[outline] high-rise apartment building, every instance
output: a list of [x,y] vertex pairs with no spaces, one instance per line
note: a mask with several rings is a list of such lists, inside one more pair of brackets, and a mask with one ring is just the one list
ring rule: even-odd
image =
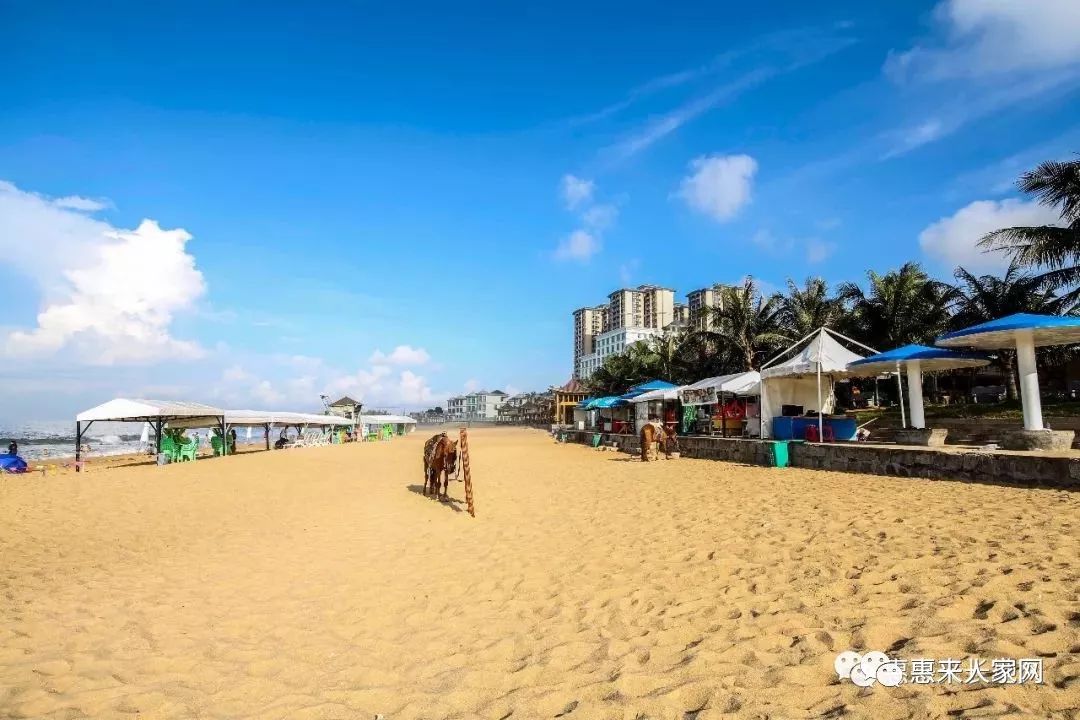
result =
[[582,357],[594,353],[595,349],[595,338],[604,331],[605,323],[605,318],[607,314],[607,306],[601,306],[581,308],[573,312],[574,323],[574,347],[573,360],[574,376],[577,377],[578,368]]
[[652,285],[643,285],[636,288],[623,288],[610,293],[606,305],[574,310],[574,378],[586,379],[603,361],[608,355],[624,350],[627,346],[651,336],[658,335],[678,320],[674,298],[674,290]]
[[710,287],[694,290],[687,294],[688,304],[689,324],[696,329],[708,329],[713,327],[714,322],[712,310],[723,308],[723,294],[727,286],[720,284],[715,284]]

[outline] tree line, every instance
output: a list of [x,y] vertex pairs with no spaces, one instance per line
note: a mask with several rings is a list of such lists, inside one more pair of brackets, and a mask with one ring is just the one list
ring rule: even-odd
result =
[[[1080,306],[1080,160],[1044,163],[1019,178],[1018,188],[1060,213],[1060,226],[1000,228],[977,241],[983,251],[1002,253],[1010,262],[1003,275],[979,274],[957,267],[950,282],[930,277],[915,261],[884,273],[868,272],[865,283],[843,282],[832,288],[821,278],[809,277],[801,285],[789,279],[783,292],[765,295],[755,280],[747,277],[739,286],[724,288],[715,307],[709,309],[702,327],[683,327],[629,346],[622,352],[609,356],[586,382],[591,394],[603,395],[620,394],[632,385],[659,377],[683,385],[714,376],[756,369],[786,347],[824,325],[882,351],[913,343],[930,345],[940,334],[1015,313],[1077,314]],[[1007,397],[1016,399],[1015,353],[1001,350],[994,359],[1005,378]],[[1040,362],[1062,364],[1072,351],[1058,348],[1040,352]]]

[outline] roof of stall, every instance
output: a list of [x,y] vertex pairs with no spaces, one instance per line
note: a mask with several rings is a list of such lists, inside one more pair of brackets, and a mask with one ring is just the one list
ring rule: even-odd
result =
[[719,392],[750,395],[757,394],[760,382],[760,374],[756,371],[747,371],[743,372],[707,378],[684,387],[683,389],[691,390],[708,389],[714,388]]
[[848,363],[848,373],[855,374],[864,373],[868,376],[895,371],[898,366],[905,367],[910,361],[918,361],[921,369],[927,371],[937,371],[953,369],[984,366],[990,363],[990,358],[980,353],[961,352],[915,344],[911,344]]
[[[845,348],[824,329],[814,336],[801,350],[788,360],[761,370],[761,379],[815,375],[819,369],[822,374],[833,375],[848,375],[847,366],[863,357]],[[797,344],[788,351],[799,345]]]
[[117,398],[80,413],[76,417],[77,422],[98,421],[127,422],[151,422],[160,420],[165,421],[176,418],[198,418],[215,421],[226,413],[223,409],[194,402]]
[[393,415],[361,415],[359,421],[364,424],[374,425],[375,424],[416,424],[417,420],[409,416]]
[[1035,346],[1066,345],[1080,342],[1080,317],[1043,315],[1018,313],[945,334],[935,340],[936,345],[947,347],[968,347],[985,349],[1013,348],[1016,344],[1016,337],[1019,332],[1028,331],[1032,333]]
[[679,391],[683,388],[676,386],[666,389],[657,389],[648,391],[629,399],[630,403],[635,403],[653,401],[662,401],[677,400],[679,396]]

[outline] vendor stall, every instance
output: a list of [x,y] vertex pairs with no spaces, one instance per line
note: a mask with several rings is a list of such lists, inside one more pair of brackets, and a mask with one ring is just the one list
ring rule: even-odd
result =
[[689,431],[699,434],[722,434],[726,436],[758,436],[760,427],[757,397],[760,392],[760,374],[754,371],[707,378],[680,389],[680,400],[685,407],[695,408],[697,412],[693,415],[688,414],[683,417],[693,423]]
[[[856,427],[854,419],[842,414],[834,414],[835,406],[834,386],[837,380],[849,377],[848,364],[863,358],[838,343],[837,337],[876,353],[876,351],[822,327],[793,345],[764,365],[761,374],[762,436],[776,439],[839,440],[854,440],[856,435]],[[796,353],[787,360],[779,361],[790,353]]]

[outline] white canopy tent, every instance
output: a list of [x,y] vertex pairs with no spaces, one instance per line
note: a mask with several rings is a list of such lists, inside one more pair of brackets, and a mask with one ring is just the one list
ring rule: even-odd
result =
[[164,424],[178,422],[197,422],[204,426],[218,426],[224,431],[225,411],[216,407],[192,402],[117,398],[80,413],[76,416],[76,471],[81,469],[82,434],[95,422],[136,422],[149,423],[155,429],[155,449],[160,452],[161,431]]
[[[842,346],[833,335],[873,352],[877,351],[823,327],[800,340],[765,364],[761,372],[761,414],[763,438],[772,437],[772,418],[782,415],[783,405],[814,406],[818,413],[818,436],[823,437],[823,415],[833,411],[835,404],[834,386],[836,378],[850,377],[847,366],[863,357]],[[796,354],[782,362],[777,362],[781,358],[797,350]]]
[[743,396],[759,394],[761,375],[756,371],[745,372],[707,378],[687,386],[680,388],[680,399],[684,405],[706,405],[717,404],[719,396],[724,393]]

